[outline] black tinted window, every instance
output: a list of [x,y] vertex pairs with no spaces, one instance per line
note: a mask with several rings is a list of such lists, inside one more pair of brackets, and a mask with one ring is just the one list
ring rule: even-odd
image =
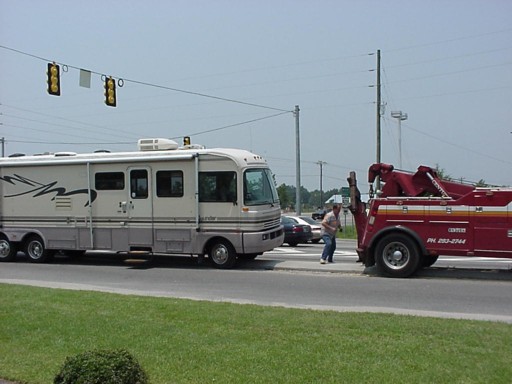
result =
[[123,190],[125,186],[124,176],[124,172],[101,172],[95,174],[95,190]]

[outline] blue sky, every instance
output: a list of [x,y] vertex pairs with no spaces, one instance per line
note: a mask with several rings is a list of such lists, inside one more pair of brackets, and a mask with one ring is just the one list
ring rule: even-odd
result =
[[[376,161],[376,51],[381,49],[382,117],[382,161],[399,166],[397,120],[390,116],[391,111],[400,110],[409,115],[402,123],[402,168],[413,170],[420,165],[440,165],[450,176],[500,185],[512,185],[512,123],[512,0],[382,1],[225,1],[108,1],[0,0],[0,135],[6,139],[6,154],[66,151],[85,152],[98,149],[135,150],[137,138],[164,137],[180,141],[189,134],[194,142],[210,147],[234,147],[248,149],[267,158],[279,184],[295,185],[295,104],[300,106],[301,184],[311,190],[319,188],[319,161],[327,162],[323,167],[323,189],[344,187],[349,170],[357,171],[360,184],[364,183],[368,166]],[[62,74],[62,94],[59,98],[46,93],[46,65],[49,60],[68,67]],[[124,86],[117,89],[117,108],[105,107],[101,74],[124,80]],[[93,71],[90,89],[79,87],[79,68]]]

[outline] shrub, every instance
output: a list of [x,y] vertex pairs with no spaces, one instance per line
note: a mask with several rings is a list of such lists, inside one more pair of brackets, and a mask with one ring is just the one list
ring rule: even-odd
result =
[[60,371],[54,378],[54,384],[148,384],[147,375],[134,357],[128,351],[122,350],[100,350],[90,351],[71,357],[67,358]]

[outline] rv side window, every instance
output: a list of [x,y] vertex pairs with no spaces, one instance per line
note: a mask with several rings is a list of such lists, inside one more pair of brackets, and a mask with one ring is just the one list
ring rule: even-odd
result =
[[148,175],[147,170],[132,170],[130,173],[130,184],[131,188],[130,192],[132,198],[140,198],[140,199],[148,197]]
[[95,190],[123,190],[125,187],[124,176],[124,172],[103,172],[95,174]]
[[157,171],[156,176],[156,188],[158,197],[183,197],[183,171]]
[[236,201],[237,192],[236,181],[236,172],[199,172],[199,202],[230,202],[232,203]]

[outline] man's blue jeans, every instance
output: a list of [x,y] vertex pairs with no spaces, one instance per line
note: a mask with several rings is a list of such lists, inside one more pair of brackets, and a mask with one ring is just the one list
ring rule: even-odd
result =
[[335,236],[331,236],[327,234],[323,234],[322,238],[324,242],[324,247],[321,258],[328,261],[329,262],[333,262],[333,258],[334,252],[336,249],[336,238]]

